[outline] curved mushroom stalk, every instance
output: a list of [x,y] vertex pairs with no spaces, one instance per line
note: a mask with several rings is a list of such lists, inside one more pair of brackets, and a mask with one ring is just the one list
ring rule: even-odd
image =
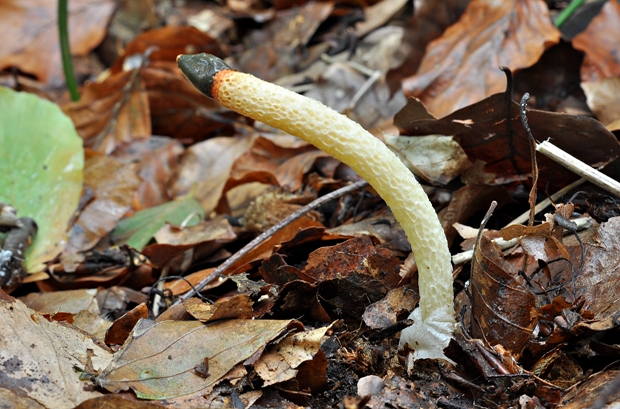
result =
[[277,85],[263,81],[251,75],[232,70],[219,58],[204,53],[193,55],[182,55],[177,58],[178,65],[188,80],[202,92],[215,99],[226,108],[284,131],[310,143],[348,165],[369,183],[386,202],[406,233],[416,258],[419,273],[420,305],[410,316],[416,323],[402,332],[400,345],[407,343],[415,350],[414,358],[444,358],[443,349],[448,344],[455,326],[452,284],[452,266],[446,238],[437,216],[425,192],[412,174],[390,149],[355,122],[317,101],[300,95]]

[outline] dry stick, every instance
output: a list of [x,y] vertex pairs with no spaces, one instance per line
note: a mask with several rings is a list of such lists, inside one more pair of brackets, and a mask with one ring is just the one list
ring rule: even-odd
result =
[[551,159],[592,183],[611,193],[616,196],[620,197],[620,183],[560,149],[548,141],[545,141],[537,145],[536,150]]
[[304,207],[296,211],[269,229],[258,236],[219,266],[209,275],[202,280],[192,289],[180,297],[173,305],[177,305],[187,299],[192,297],[214,279],[219,277],[234,263],[240,259],[264,241],[292,222],[325,203],[361,188],[367,186],[367,182],[362,180],[341,188],[323,196],[315,200]]
[[[452,258],[452,262],[456,265],[462,264],[468,262],[472,259],[473,250],[469,250],[454,255]],[[583,217],[576,219],[572,220],[577,226],[578,231],[585,229],[591,226],[594,220],[589,217]],[[509,240],[505,240],[501,238],[491,240],[498,245],[502,250],[515,246],[518,242],[517,238]],[[572,234],[572,232],[568,230],[564,230],[564,235]],[[529,211],[524,214],[526,219],[529,217]]]

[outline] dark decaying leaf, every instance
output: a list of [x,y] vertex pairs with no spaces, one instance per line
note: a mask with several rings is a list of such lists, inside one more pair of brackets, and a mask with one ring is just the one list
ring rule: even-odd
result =
[[472,265],[472,272],[470,290],[472,298],[472,332],[475,337],[487,340],[491,345],[500,344],[518,359],[530,338],[538,320],[534,294],[517,280],[517,276],[510,265],[506,263],[498,246],[492,242],[483,234],[475,253],[475,261]]
[[529,67],[538,60],[546,48],[559,41],[560,33],[552,24],[546,4],[540,0],[509,0],[500,2],[491,0],[474,0],[469,5],[457,23],[448,28],[442,36],[429,44],[418,71],[414,76],[403,80],[403,88],[405,95],[419,98],[435,116],[443,116],[501,90],[502,86],[501,74],[495,69],[499,66],[506,66],[513,70]]
[[399,271],[401,262],[387,250],[373,245],[369,236],[363,236],[332,247],[323,247],[310,254],[307,267],[302,271],[319,283],[318,293],[320,298],[327,304],[334,308],[336,315],[342,314],[349,317],[359,318],[368,304],[378,301],[386,295],[389,289],[394,288],[400,280]]
[[[485,161],[484,171],[496,174],[496,182],[503,183],[527,179],[531,172],[531,163],[529,143],[519,115],[520,105],[511,99],[512,91],[512,74],[506,69],[508,84],[506,92],[501,94],[495,94],[479,102],[461,109],[441,119],[429,119],[429,115],[419,100],[409,99],[407,106],[395,117],[395,124],[404,130],[404,134],[415,136],[437,134],[454,136],[472,161],[477,160]],[[550,138],[554,145],[592,166],[600,166],[610,162],[620,154],[620,147],[615,136],[599,122],[591,118],[536,110],[527,110],[527,117],[534,136],[539,143]],[[575,180],[577,176],[544,156],[537,156],[539,173],[539,188],[544,189],[548,181],[552,190],[558,189]]]

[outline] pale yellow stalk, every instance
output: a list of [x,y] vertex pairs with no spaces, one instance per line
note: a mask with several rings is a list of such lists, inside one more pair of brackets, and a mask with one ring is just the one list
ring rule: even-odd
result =
[[409,169],[380,141],[355,122],[319,102],[250,75],[231,70],[220,60],[205,54],[179,56],[178,62],[181,69],[190,81],[204,93],[215,98],[224,107],[289,133],[310,143],[348,165],[369,183],[386,202],[406,233],[416,258],[419,273],[420,307],[410,314],[416,324],[402,332],[401,347],[406,341],[415,351],[415,358],[444,358],[443,349],[449,341],[455,326],[453,300],[451,258],[441,224],[426,194]]

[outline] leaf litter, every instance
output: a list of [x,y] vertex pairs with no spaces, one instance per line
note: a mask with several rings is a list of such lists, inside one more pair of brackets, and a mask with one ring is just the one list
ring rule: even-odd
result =
[[[28,403],[48,408],[95,407],[102,404],[183,407],[229,406],[278,407],[464,407],[587,407],[618,402],[617,392],[618,320],[616,273],[618,262],[617,199],[588,183],[563,194],[530,226],[503,226],[527,209],[532,169],[528,138],[520,122],[519,91],[534,94],[526,114],[536,140],[548,140],[617,180],[619,106],[613,90],[618,78],[617,0],[570,18],[559,30],[552,24],[563,6],[557,2],[421,1],[412,9],[408,2],[372,1],[363,7],[346,4],[247,1],[151,8],[147,3],[122,4],[113,16],[108,2],[84,2],[84,9],[70,9],[72,51],[82,85],[80,102],[66,103],[56,45],[42,41],[31,12],[40,8],[44,21],[53,19],[46,5],[11,10],[12,24],[3,28],[10,40],[0,47],[0,68],[0,84],[48,97],[70,117],[85,146],[82,201],[78,204],[56,201],[56,212],[74,213],[65,230],[69,237],[11,292],[19,301],[1,292],[3,327],[10,330],[0,335],[1,399],[11,407]],[[173,62],[177,54],[205,51],[225,58],[237,68],[318,99],[349,116],[392,145],[425,184],[454,252],[474,247],[473,240],[462,240],[453,226],[473,232],[492,199],[500,204],[475,249],[473,265],[455,265],[455,298],[462,327],[445,353],[453,362],[420,361],[409,374],[396,340],[417,300],[417,270],[402,230],[373,190],[365,187],[323,204],[257,244],[217,276],[213,271],[251,240],[291,214],[357,178],[350,169],[306,144],[225,110],[192,88]],[[539,201],[578,178],[544,157],[537,157]],[[22,215],[28,208],[5,188],[0,195]],[[491,238],[516,239],[517,244],[502,250]],[[37,217],[38,228],[50,226],[50,218]],[[573,220],[588,219],[583,228],[574,228]],[[199,295],[191,289],[207,280]]]

